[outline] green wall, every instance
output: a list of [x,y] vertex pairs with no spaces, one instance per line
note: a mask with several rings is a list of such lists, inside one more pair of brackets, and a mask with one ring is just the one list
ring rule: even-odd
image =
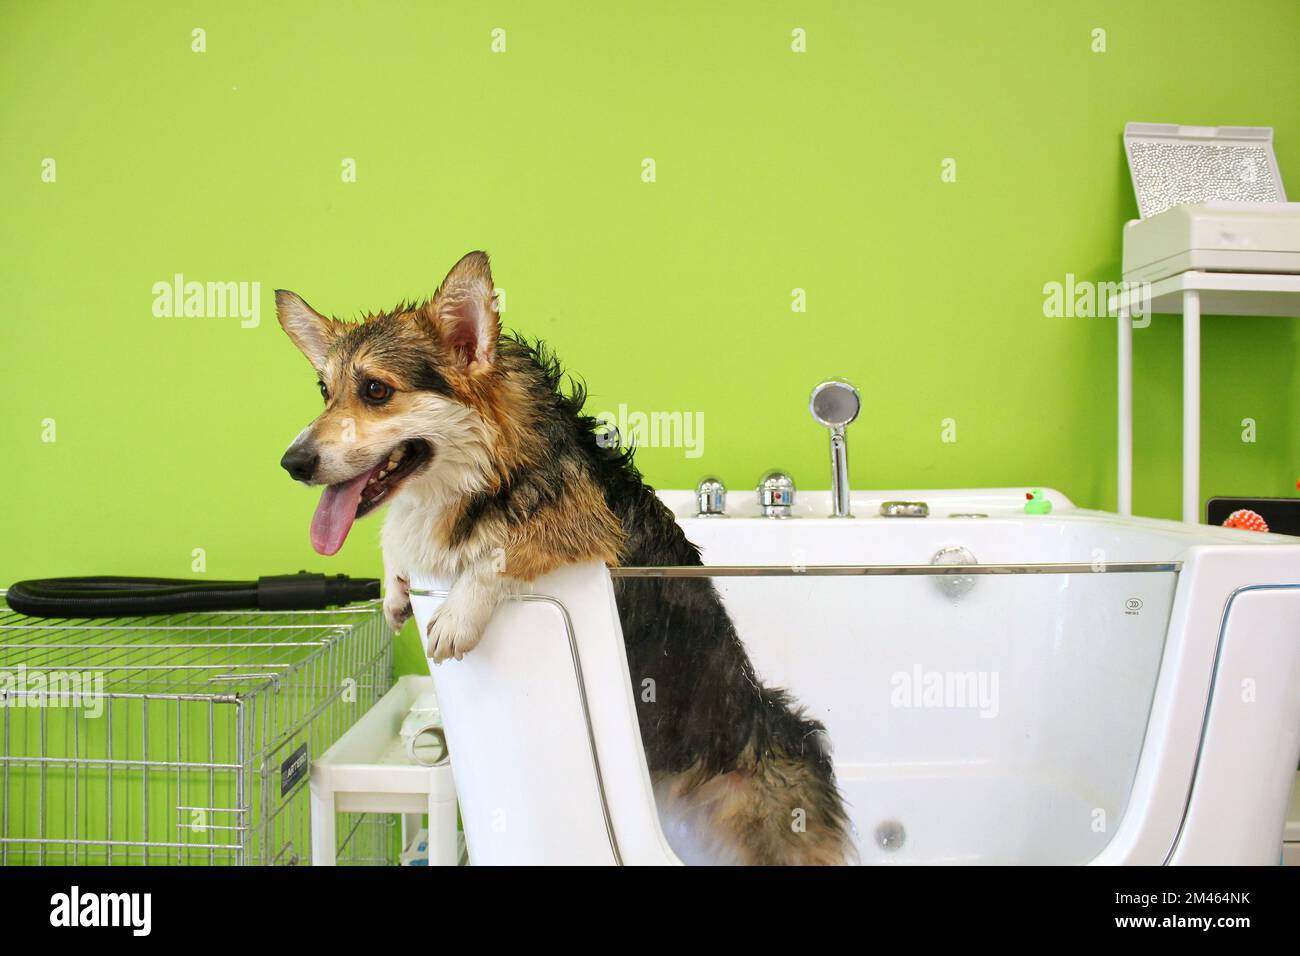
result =
[[[827,485],[825,434],[807,418],[806,391],[824,375],[842,374],[862,387],[866,411],[851,431],[854,485],[873,489],[1051,484],[1087,507],[1115,507],[1113,322],[1043,317],[1045,282],[1117,277],[1122,221],[1136,215],[1119,137],[1125,120],[1275,126],[1283,177],[1300,194],[1300,6],[1293,0],[1202,0],[951,3],[118,3],[0,2],[0,454],[5,502],[0,582],[37,575],[115,572],[188,576],[200,547],[212,578],[309,569],[379,573],[378,520],[359,527],[336,560],[313,554],[306,533],[316,494],[292,484],[276,464],[285,445],[320,407],[312,373],[275,324],[271,290],[286,286],[341,317],[430,293],[457,256],[478,246],[492,251],[509,327],[550,340],[590,387],[593,408],[704,413],[704,455],[647,447],[638,458],[652,484],[679,488],[712,471],[743,493],[766,467],[782,465],[807,489]],[[1204,493],[1292,494],[1300,468],[1296,321],[1210,318],[1204,323]],[[1170,518],[1179,514],[1179,320],[1160,318],[1136,335],[1136,510]],[[260,325],[244,329],[239,318],[155,317],[153,286],[180,273],[191,281],[260,283]],[[1258,442],[1240,441],[1245,417],[1258,422]],[[791,312],[792,289],[806,289],[807,312]],[[791,52],[793,29],[806,30],[806,53]],[[956,182],[941,181],[944,159],[956,159]],[[409,633],[398,666],[417,663]],[[956,420],[957,442],[941,441],[946,418]],[[506,52],[492,52],[494,28],[505,29]],[[1093,52],[1093,29],[1106,30],[1106,52]],[[655,160],[656,182],[641,181],[645,157]],[[193,52],[193,29],[205,29],[206,52]]]

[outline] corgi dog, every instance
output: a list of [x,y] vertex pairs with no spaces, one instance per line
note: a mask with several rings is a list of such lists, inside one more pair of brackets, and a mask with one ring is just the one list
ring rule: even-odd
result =
[[[295,480],[324,487],[311,526],[311,545],[323,556],[340,550],[354,521],[388,504],[382,535],[386,621],[396,632],[410,615],[409,579],[416,572],[455,582],[424,633],[427,655],[436,662],[462,658],[478,644],[495,609],[525,583],[569,563],[600,561],[610,566],[701,565],[698,551],[633,465],[632,456],[581,411],[585,396],[580,386],[565,394],[557,361],[542,345],[501,331],[488,256],[474,251],[455,264],[431,300],[369,315],[356,324],[325,317],[292,292],[276,292],[278,321],[315,370],[325,409],[291,444],[280,462]],[[853,850],[822,724],[805,716],[784,691],[761,684],[716,590],[708,579],[616,578],[614,583],[633,688],[655,679],[656,701],[637,700],[640,733],[669,843],[685,858],[740,864],[835,864],[847,862]]]

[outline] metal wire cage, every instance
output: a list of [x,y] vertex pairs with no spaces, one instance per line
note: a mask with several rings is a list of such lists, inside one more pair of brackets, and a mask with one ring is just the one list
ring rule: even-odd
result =
[[[292,865],[310,863],[308,772],[312,758],[321,754],[393,685],[391,639],[377,601],[334,610],[210,612],[159,617],[59,620],[25,617],[0,604],[0,864]],[[338,863],[383,864],[395,862],[395,821],[387,816],[340,814]]]

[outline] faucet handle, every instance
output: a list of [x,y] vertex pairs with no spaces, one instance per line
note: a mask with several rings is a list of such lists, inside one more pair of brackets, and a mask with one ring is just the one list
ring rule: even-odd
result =
[[701,479],[696,488],[697,508],[697,517],[721,517],[725,515],[726,488],[721,480],[713,476],[709,476]]
[[790,517],[795,495],[795,485],[791,476],[779,470],[771,470],[764,474],[757,488],[758,502],[765,517],[786,518]]

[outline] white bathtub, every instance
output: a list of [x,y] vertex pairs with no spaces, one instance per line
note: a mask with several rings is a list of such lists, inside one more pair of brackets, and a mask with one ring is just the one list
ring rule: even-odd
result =
[[[1300,541],[1290,538],[1085,511],[1051,491],[1052,515],[1026,516],[1019,490],[855,492],[853,520],[828,520],[829,493],[801,492],[793,519],[758,518],[755,507],[731,505],[729,518],[694,519],[690,492],[661,493],[710,566],[777,566],[783,575],[714,577],[764,681],[787,687],[827,728],[864,863],[1275,863],[1300,748]],[[497,612],[481,645],[464,660],[430,668],[440,697],[471,857],[475,863],[679,863],[660,824],[642,751],[610,572],[591,564],[563,569]],[[907,572],[951,547],[965,547],[981,565],[1075,565],[969,576],[970,592],[956,597],[939,586],[954,579]],[[414,611],[423,628],[446,582],[414,580]],[[893,498],[927,501],[929,518],[879,518],[879,502]],[[823,576],[817,566],[882,566],[874,572]]]

